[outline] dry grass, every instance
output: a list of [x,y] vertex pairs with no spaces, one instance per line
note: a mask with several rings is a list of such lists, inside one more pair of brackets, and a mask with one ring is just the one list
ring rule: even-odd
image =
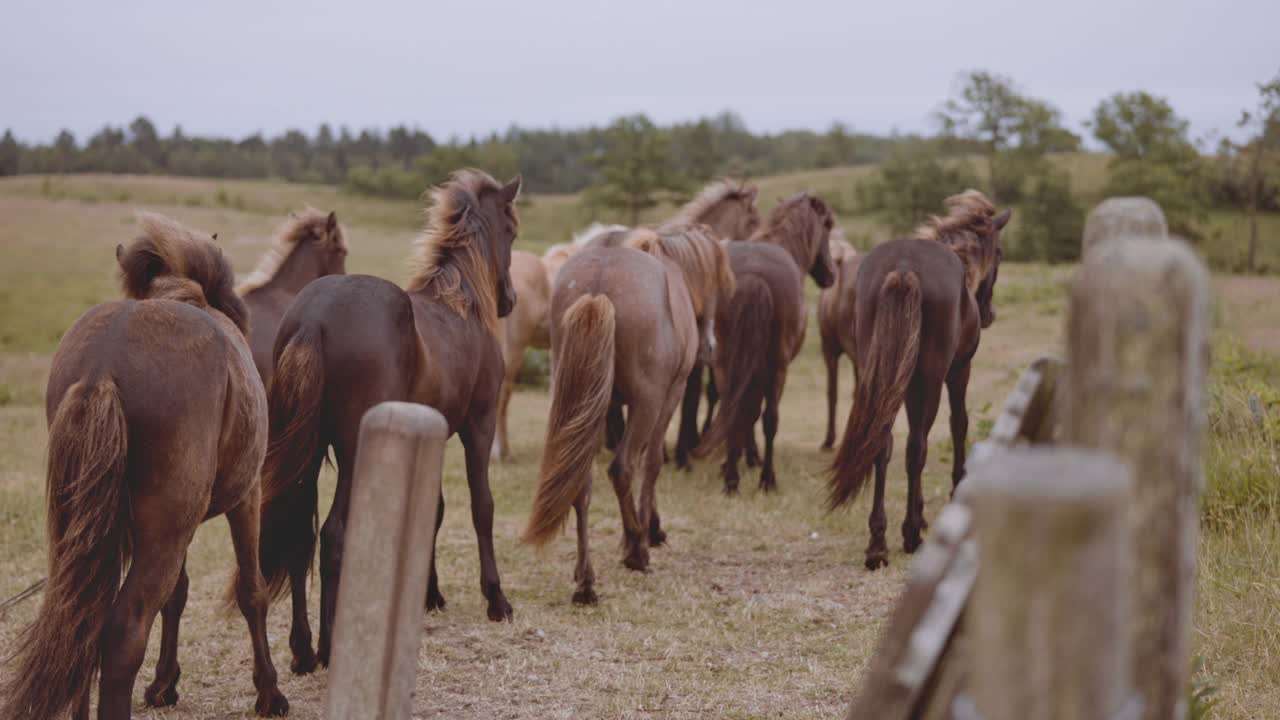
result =
[[[440,576],[448,610],[424,617],[416,712],[421,717],[480,718],[660,717],[799,718],[840,716],[870,658],[882,623],[903,583],[910,558],[895,550],[888,570],[872,574],[861,569],[868,503],[865,497],[848,513],[821,512],[827,455],[816,450],[825,424],[824,384],[815,328],[810,328],[806,349],[792,369],[782,410],[778,495],[723,498],[713,462],[686,474],[664,468],[658,498],[671,546],[654,551],[652,573],[636,575],[620,565],[618,511],[608,482],[596,482],[592,532],[601,605],[587,610],[571,606],[573,542],[569,534],[539,553],[517,543],[534,490],[548,401],[545,392],[521,389],[511,402],[515,464],[493,467],[498,562],[516,621],[499,625],[485,620],[460,447],[454,442],[446,454],[447,515],[439,546]],[[113,245],[130,237],[132,208],[140,203],[220,235],[239,271],[251,268],[285,209],[304,203],[337,207],[351,233],[350,270],[401,279],[417,212],[412,207],[272,184],[89,178],[68,181],[59,199],[43,193],[38,185],[0,182],[0,244],[7,256],[0,268],[0,574],[0,599],[14,594],[44,574],[43,504],[44,386],[50,353],[63,329],[90,304],[115,297]],[[1278,611],[1280,534],[1274,524],[1253,523],[1247,532],[1205,535],[1197,625],[1198,647],[1224,699],[1217,718],[1280,717]],[[249,643],[242,619],[222,613],[218,601],[233,564],[224,520],[202,526],[190,550],[191,594],[182,628],[180,704],[157,718],[245,717],[252,708]],[[971,427],[978,433],[1031,357],[1060,345],[1067,269],[1014,265],[1003,270],[997,297],[999,321],[983,338],[970,389]],[[321,717],[326,675],[289,676],[287,603],[274,607],[268,632],[295,718]],[[925,485],[927,514],[937,513],[949,491],[950,444],[945,405],[933,432]],[[536,248],[559,239],[557,227],[577,222],[568,200],[536,197],[524,216],[542,236],[521,242]],[[0,617],[0,656],[36,611],[34,600]],[[900,452],[891,469],[888,513],[893,526],[904,514],[904,472]],[[214,197],[220,188],[242,207],[170,200],[187,196]],[[158,623],[136,693],[150,680],[158,644]],[[840,410],[847,413],[851,378],[845,361]],[[326,503],[334,478],[326,470],[321,493]]]

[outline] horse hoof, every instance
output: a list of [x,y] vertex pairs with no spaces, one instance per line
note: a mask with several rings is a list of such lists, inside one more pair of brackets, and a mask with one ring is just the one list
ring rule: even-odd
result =
[[428,592],[425,606],[427,611],[444,611],[446,604],[445,599],[438,589],[433,589]]
[[635,550],[628,554],[624,559],[624,564],[628,569],[639,572],[646,572],[649,565],[649,559],[647,549]]
[[281,717],[287,715],[289,710],[289,704],[287,700],[278,688],[274,688],[269,692],[259,696],[255,709],[258,715],[264,717]]
[[176,677],[173,681],[165,682],[158,679],[147,688],[144,695],[146,704],[151,707],[160,708],[173,706],[178,702],[179,696],[176,690]]
[[867,553],[864,565],[868,571],[874,571],[889,565],[887,553],[881,552]]
[[726,496],[733,497],[739,495],[739,488],[735,485],[731,486],[726,484],[723,489],[723,494]]
[[291,672],[296,675],[306,675],[315,671],[317,667],[317,659],[315,654],[308,645],[302,652],[295,651],[290,666]]
[[904,543],[903,548],[905,553],[910,554],[914,554],[922,544],[920,536],[913,537],[904,539]]
[[513,610],[511,606],[505,598],[500,596],[490,603],[487,612],[489,620],[495,622],[511,621],[513,618]]
[[659,547],[665,545],[666,543],[667,534],[663,530],[660,529],[650,532],[649,539],[649,543],[650,547]]
[[316,659],[319,665],[327,668],[330,664],[330,657],[329,648],[322,646],[317,649],[316,655]]
[[833,442],[828,441],[823,443],[820,447],[820,451],[828,451],[828,452],[833,450]]
[[598,597],[592,588],[585,588],[576,591],[573,595],[572,600],[573,604],[581,606],[595,606],[598,602]]

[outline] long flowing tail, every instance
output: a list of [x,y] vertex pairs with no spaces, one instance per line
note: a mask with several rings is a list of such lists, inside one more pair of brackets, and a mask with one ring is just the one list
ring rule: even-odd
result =
[[885,445],[884,438],[890,432],[915,369],[919,351],[922,316],[922,300],[919,278],[914,272],[894,270],[886,275],[880,289],[870,343],[867,367],[859,369],[853,403],[839,450],[831,468],[828,504],[832,510],[857,497],[876,458]]
[[717,364],[724,369],[725,387],[717,387],[720,403],[710,425],[691,454],[698,459],[707,457],[725,443],[731,435],[745,437],[759,416],[765,395],[775,381],[769,361],[777,347],[772,329],[774,325],[774,306],[768,286],[757,276],[745,275],[738,278],[724,327],[717,326],[719,337]]
[[559,533],[575,500],[591,481],[591,464],[601,444],[601,428],[610,405],[614,381],[615,359],[615,307],[606,295],[581,296],[564,313],[562,324],[565,341],[560,343],[552,387],[553,395],[541,470],[541,480],[524,537],[526,541],[536,545],[543,545]]
[[279,598],[285,591],[289,568],[296,562],[311,563],[316,545],[318,517],[317,466],[322,452],[320,420],[324,378],[321,334],[318,329],[304,325],[289,338],[278,354],[268,396],[270,429],[268,446],[262,469],[261,523],[259,553],[260,564],[270,598]]
[[24,633],[13,656],[19,660],[9,681],[0,691],[0,718],[51,718],[59,716],[68,705],[88,691],[100,666],[100,636],[114,602],[129,548],[126,516],[125,473],[128,444],[127,427],[118,388],[113,380],[102,379],[93,384],[75,383],[65,394],[50,425],[47,484],[48,503],[49,577],[36,621]]

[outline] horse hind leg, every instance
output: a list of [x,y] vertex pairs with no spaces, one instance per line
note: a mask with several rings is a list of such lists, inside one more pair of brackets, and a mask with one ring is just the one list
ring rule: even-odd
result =
[[279,689],[276,670],[271,659],[266,627],[269,601],[262,585],[258,557],[259,525],[259,492],[255,490],[250,499],[229,511],[227,516],[238,567],[237,580],[235,591],[238,606],[248,626],[253,650],[253,681],[258,694],[254,709],[261,717],[282,716],[288,713],[289,703]]
[[[289,642],[292,656],[290,667],[292,673],[302,675],[314,672],[318,664],[318,659],[312,647],[312,632],[308,615],[307,583],[312,561],[310,554],[295,553],[289,558],[287,570],[289,576],[292,618]],[[324,460],[324,454],[318,454],[307,469],[303,484],[311,488],[316,488],[318,475]],[[304,520],[309,524],[313,524],[313,519],[309,517]],[[314,528],[309,528],[307,532],[314,533]]]
[[697,445],[700,438],[697,421],[697,414],[702,388],[703,365],[698,362],[691,371],[687,379],[681,407],[681,414],[675,456],[677,468],[691,470],[689,454]]
[[476,533],[480,559],[481,591],[488,603],[487,614],[490,621],[499,622],[512,619],[513,610],[502,589],[497,565],[493,539],[494,502],[488,476],[489,452],[493,437],[493,421],[483,419],[465,428],[461,435],[464,448],[473,524]]
[[967,444],[968,416],[966,404],[966,394],[970,371],[970,364],[966,362],[950,371],[947,380],[947,386],[950,405],[950,424],[953,446],[953,467],[952,476],[953,482],[952,495],[964,477],[965,471]]
[[660,461],[660,446],[654,447],[655,428],[659,419],[659,408],[652,401],[638,403],[628,408],[627,425],[609,472],[619,504],[623,522],[625,555],[623,564],[631,570],[646,571],[649,564],[648,539],[648,515],[641,516],[632,494],[632,481],[638,469],[647,470],[648,458],[656,453]]
[[928,435],[938,411],[942,387],[942,381],[934,382],[925,380],[909,390],[906,404],[910,430],[907,443],[906,458],[908,481],[908,492],[907,511],[902,528],[904,552],[914,553],[922,543],[921,534],[928,527],[924,517],[924,503],[922,485],[922,476],[928,453]]
[[[427,611],[441,611],[445,609],[446,602],[439,587],[439,582],[436,567],[436,557],[433,551],[431,562],[425,606]],[[442,491],[439,501],[432,541],[434,548],[438,540],[438,534],[442,525],[445,512],[445,499]]]
[[760,481],[760,489],[766,493],[776,491],[777,487],[776,473],[774,463],[774,441],[778,428],[779,419],[778,408],[778,400],[773,392],[766,395],[765,406],[763,413],[763,425],[765,446]]
[[577,560],[574,576],[576,586],[572,601],[578,605],[594,605],[598,603],[598,598],[594,589],[595,575],[590,555],[589,540],[589,510],[591,498],[591,485],[589,481],[574,503],[577,526]]
[[138,538],[129,571],[112,606],[102,634],[102,664],[99,682],[99,703],[98,716],[100,720],[117,720],[130,718],[133,688],[144,658],[151,627],[156,615],[172,596],[178,581],[191,535],[190,531],[178,535]]
[[189,580],[184,561],[173,592],[161,611],[162,619],[161,647],[157,664],[155,681],[145,690],[144,697],[147,704],[152,707],[165,707],[175,705],[179,698],[176,688],[181,673],[177,655],[179,624],[188,596]]
[[884,448],[876,457],[874,464],[874,494],[868,524],[870,535],[869,543],[865,553],[864,565],[869,570],[873,571],[888,565],[888,550],[885,535],[887,524],[887,519],[884,505],[887,467],[892,456],[893,444],[893,435],[891,430],[886,433]]

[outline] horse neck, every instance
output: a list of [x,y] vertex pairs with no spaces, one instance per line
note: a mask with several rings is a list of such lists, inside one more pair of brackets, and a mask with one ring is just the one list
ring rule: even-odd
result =
[[267,288],[281,290],[294,294],[298,293],[309,283],[325,274],[315,249],[307,244],[299,243],[287,256],[271,279],[263,287]]
[[721,203],[717,203],[706,210],[695,218],[694,222],[709,225],[720,238],[735,239],[732,234],[737,226],[738,214],[733,207]]
[[[408,291],[434,304],[440,304],[460,310],[460,314],[479,323],[498,336],[498,319],[496,313],[497,298],[493,296],[494,317],[486,317],[482,309],[487,298],[482,293],[494,291],[475,285],[484,279],[472,277],[465,269],[466,258],[459,255],[467,250],[449,250],[449,256],[441,260],[441,271],[445,271],[445,265],[452,265],[447,271],[456,272],[458,279],[458,291],[454,293],[438,285],[436,277]],[[482,253],[476,252],[475,261],[480,267],[487,261]],[[464,309],[454,306],[460,300],[463,304]]]
[[792,259],[796,267],[802,275],[807,273],[812,263],[810,258],[803,254],[801,243],[790,241],[780,232],[767,231],[753,239],[776,245],[782,248]]

